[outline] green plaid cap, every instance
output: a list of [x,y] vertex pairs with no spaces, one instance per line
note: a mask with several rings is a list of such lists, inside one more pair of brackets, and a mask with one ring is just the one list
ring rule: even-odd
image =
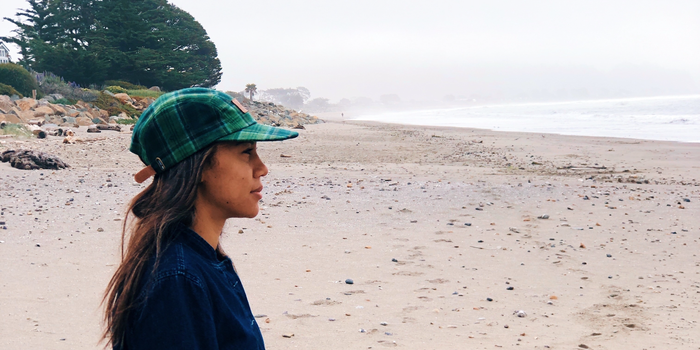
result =
[[145,110],[134,127],[130,151],[138,155],[145,164],[151,166],[158,174],[214,142],[219,141],[273,141],[293,138],[298,136],[297,132],[259,124],[245,110],[240,103],[225,93],[205,88],[187,88],[162,95]]

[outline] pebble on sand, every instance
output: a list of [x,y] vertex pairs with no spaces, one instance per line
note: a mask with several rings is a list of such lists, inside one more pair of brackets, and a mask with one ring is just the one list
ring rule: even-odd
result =
[[348,279],[345,280],[345,283],[348,284],[354,284],[354,281],[353,280],[348,278]]

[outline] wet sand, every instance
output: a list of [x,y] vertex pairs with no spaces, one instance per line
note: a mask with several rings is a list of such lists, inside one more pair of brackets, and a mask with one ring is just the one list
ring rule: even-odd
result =
[[[544,349],[697,348],[700,341],[697,312],[700,299],[698,244],[700,188],[700,144],[485,131],[471,129],[431,128],[339,120],[306,128],[298,139],[280,143],[261,143],[258,149],[271,170],[266,179],[261,214],[255,219],[229,220],[221,243],[236,264],[269,349],[384,348],[423,349],[516,347]],[[2,149],[29,148],[54,153],[73,166],[67,171],[21,171],[0,163],[1,220],[7,228],[0,231],[0,348],[93,349],[99,347],[101,295],[119,260],[120,229],[126,204],[144,185],[135,184],[131,176],[142,167],[137,157],[128,152],[129,133],[104,132],[97,135],[80,134],[98,141],[73,145],[62,145],[60,137],[41,140],[0,139]]]

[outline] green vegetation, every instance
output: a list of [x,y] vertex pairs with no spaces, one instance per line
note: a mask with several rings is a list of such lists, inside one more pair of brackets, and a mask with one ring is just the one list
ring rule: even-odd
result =
[[9,85],[25,96],[32,96],[32,90],[39,90],[39,88],[36,80],[31,73],[21,66],[13,63],[0,64],[0,83]]
[[7,96],[17,95],[21,98],[24,96],[13,87],[11,86],[6,84],[0,83],[0,95],[9,95]]
[[15,124],[11,123],[5,125],[4,128],[0,129],[0,133],[4,135],[11,135],[28,138],[33,136],[32,132],[26,128],[25,124]]
[[117,125],[118,124],[127,125],[132,125],[136,123],[137,121],[137,119],[133,118],[131,119],[120,119],[116,120]]
[[104,89],[115,94],[120,93],[127,93],[127,91],[125,88],[118,86],[109,86]]
[[140,85],[133,84],[129,82],[118,80],[108,80],[104,82],[104,84],[110,86],[117,86],[123,88],[127,90],[147,90],[148,88],[144,86]]
[[35,76],[39,86],[39,90],[43,95],[58,94],[63,96],[74,103],[80,100],[87,102],[91,102],[97,99],[98,92],[88,89],[81,88],[79,85],[73,82],[65,82],[63,78],[56,75],[50,72],[46,72],[42,73],[36,73]]
[[146,90],[129,90],[126,92],[129,96],[134,97],[146,97],[155,98],[153,99],[160,97],[164,92],[155,91],[144,89]]
[[118,115],[123,112],[130,116],[140,116],[140,112],[128,105],[123,104],[116,98],[107,94],[103,93],[99,93],[97,100],[93,102],[94,106],[104,110],[108,111],[110,116],[114,116]]
[[53,102],[55,104],[72,105],[73,105],[78,101],[71,101],[65,98],[60,98],[62,99],[58,99]]
[[[12,37],[0,38],[6,42],[14,43],[19,46],[22,57],[20,64],[34,71],[50,71],[80,85],[101,84],[108,80],[118,79],[147,86],[158,86],[167,91],[194,86],[212,87],[221,81],[221,67],[216,48],[204,29],[190,14],[164,0],[77,0],[65,1],[43,0],[28,0],[29,8],[19,10],[16,15],[17,19],[4,18],[17,26]],[[19,86],[10,83],[20,92],[25,93]]]
[[252,84],[252,83],[246,85],[245,92],[249,94],[249,98],[252,102],[254,96],[257,92],[257,88],[256,84]]

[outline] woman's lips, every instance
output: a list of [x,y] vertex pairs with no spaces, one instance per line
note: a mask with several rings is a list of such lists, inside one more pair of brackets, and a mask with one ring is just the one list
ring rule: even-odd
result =
[[263,197],[261,192],[263,188],[263,186],[260,186],[260,187],[252,191],[251,190],[251,194],[254,194],[257,198],[258,196],[258,200],[262,199],[262,197]]

